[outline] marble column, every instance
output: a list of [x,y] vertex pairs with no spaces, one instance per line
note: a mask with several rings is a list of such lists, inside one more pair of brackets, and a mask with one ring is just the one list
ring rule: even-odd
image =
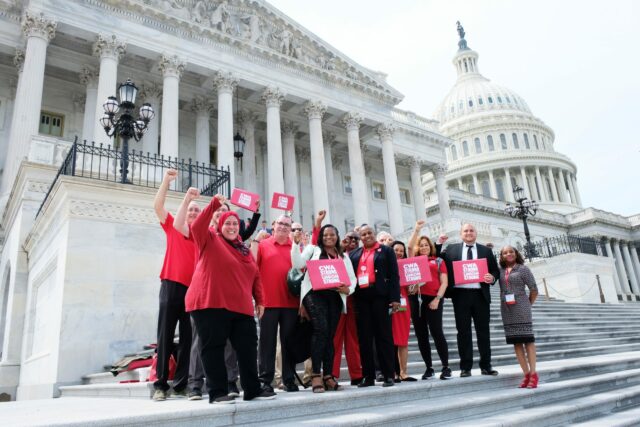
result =
[[191,103],[191,110],[196,113],[195,156],[195,161],[206,165],[210,165],[210,118],[213,111],[213,106],[207,98],[203,96],[196,96]]
[[284,185],[285,193],[295,196],[294,208],[292,216],[293,221],[298,222],[301,220],[300,211],[300,195],[298,187],[298,171],[296,159],[295,140],[295,136],[298,130],[298,125],[293,122],[286,121],[281,123],[282,139],[282,146],[284,166]]
[[540,169],[537,165],[535,168],[535,172],[538,191],[539,191],[540,201],[551,201],[551,199],[550,195],[548,195],[541,176]]
[[320,101],[308,101],[305,105],[304,109],[309,121],[309,134],[310,144],[311,170],[313,197],[313,204],[314,214],[323,209],[327,209],[327,214],[325,219],[325,223],[331,223],[331,215],[327,185],[326,162],[323,143],[322,125],[321,121],[326,109],[326,105]]
[[506,194],[505,195],[506,201],[513,202],[514,202],[514,198],[513,189],[510,172],[509,168],[505,168],[504,170],[505,176],[505,190]]
[[109,96],[117,96],[117,79],[118,65],[120,58],[124,55],[126,47],[126,43],[115,36],[108,37],[103,35],[98,35],[97,39],[93,46],[93,52],[95,56],[99,57],[100,62],[98,86],[96,98],[97,101],[93,121],[94,128],[93,133],[93,139],[96,144],[113,145],[112,141],[106,134],[102,126],[99,121],[105,114],[103,106]]
[[[241,133],[245,139],[244,154],[242,160],[242,172],[244,189],[251,192],[258,192],[257,181],[256,156],[255,125],[258,119],[258,115],[254,112],[249,110],[240,110],[236,119],[241,129]],[[261,212],[265,212],[267,207],[267,200],[261,200]]]
[[623,293],[620,283],[620,279],[617,269],[621,267],[617,264],[610,242],[609,238],[602,237],[602,241],[605,247],[607,256],[614,260],[614,268],[615,270],[613,280],[614,278],[614,283],[617,295],[622,295]]
[[477,175],[475,172],[473,175],[472,173],[472,177],[474,188],[474,193],[478,195],[481,195],[482,193]]
[[335,196],[336,190],[335,186],[334,169],[332,158],[332,150],[338,144],[335,140],[336,136],[333,132],[323,131],[323,137],[324,153],[327,183],[327,187],[329,202],[329,210],[333,213],[334,219],[336,216],[336,207]]
[[635,295],[640,296],[640,289],[634,268],[630,254],[628,244],[628,242],[624,241],[620,241],[620,245],[622,249],[624,263],[628,277],[630,280],[632,290]]
[[631,257],[637,281],[638,281],[640,285],[640,261],[638,256],[637,249],[634,244],[633,242],[629,242],[628,244]]
[[[298,171],[298,189],[311,188],[310,152],[308,147],[295,146]],[[299,210],[299,218],[305,229],[310,230],[312,226],[312,220],[315,214],[313,212],[313,196],[311,191],[300,191]]]
[[265,213],[263,218],[268,221],[269,206],[272,200],[268,198],[268,170],[267,145],[265,137],[260,137],[256,142],[256,174],[260,177],[259,184],[255,190],[261,195],[264,207],[261,211]]
[[163,76],[162,116],[161,123],[161,154],[166,157],[170,157],[177,161],[179,155],[179,85],[180,79],[186,65],[185,61],[176,56],[172,56],[162,55],[158,66]]
[[621,289],[624,291],[622,292],[629,295],[632,293],[629,284],[629,280],[625,270],[624,262],[622,254],[620,248],[620,244],[619,239],[611,242],[612,244],[616,260],[617,268],[621,285]]
[[571,199],[572,199],[572,204],[577,205],[578,205],[574,186],[573,187],[573,182],[571,178],[571,175],[568,171],[567,176],[567,182]]
[[441,219],[443,222],[447,220],[451,217],[451,214],[449,206],[449,194],[445,178],[446,178],[447,166],[446,164],[436,164],[432,170],[435,178],[438,201]]
[[95,68],[88,66],[83,66],[79,78],[81,83],[86,86],[85,105],[82,129],[82,138],[88,145],[95,139],[93,134],[95,127],[95,116],[97,109],[98,84],[99,78],[98,72]]
[[353,216],[355,225],[358,226],[362,224],[369,223],[369,213],[368,194],[366,183],[366,177],[364,167],[363,157],[360,145],[359,129],[362,122],[363,118],[358,112],[349,112],[342,117],[342,122],[347,130],[347,139],[349,159],[349,166],[352,191],[351,195],[353,203]]
[[[267,147],[269,168],[268,173],[268,191],[266,203],[271,206],[271,199],[274,192],[284,193],[285,189],[283,169],[283,155],[280,122],[280,106],[284,96],[280,89],[275,87],[267,87],[263,93],[262,98],[266,105],[267,139]],[[270,208],[270,219],[273,220],[282,214],[282,210]]]
[[5,162],[5,170],[3,174],[2,193],[8,193],[11,188],[19,167],[23,159],[28,156],[31,137],[38,134],[44,82],[44,76],[47,48],[50,41],[55,35],[57,24],[41,15],[37,16],[27,11],[22,18],[22,32],[27,38],[22,71],[19,76],[11,124],[9,145]]
[[559,176],[560,194],[560,198],[562,202],[569,203],[570,201],[567,194],[567,187],[564,175],[564,171],[561,169],[558,170]]
[[559,202],[559,196],[556,187],[556,181],[551,167],[549,167],[548,170],[548,177],[552,195],[555,202]]
[[458,177],[457,179],[458,189],[464,191],[463,182],[461,177]]
[[233,137],[233,92],[238,83],[238,79],[231,73],[219,71],[214,78],[214,88],[217,93],[218,112],[217,121],[217,152],[218,168],[228,169],[230,174],[230,187],[232,190],[235,186],[235,163]]
[[577,184],[577,180],[575,175],[571,175],[571,178],[574,189],[574,192],[576,196],[577,204],[581,207],[582,207],[582,203],[581,198]]
[[[525,195],[529,200],[534,200],[533,196],[532,198],[532,193],[528,184],[526,172],[524,166],[521,166],[520,169],[521,178],[522,182],[522,188],[524,189]],[[540,200],[539,197],[538,200]]]
[[409,158],[408,163],[410,170],[410,175],[411,181],[413,202],[416,220],[426,220],[426,210],[423,193],[422,178],[421,168],[424,162],[424,161],[416,156]]
[[158,154],[158,145],[160,134],[161,113],[162,91],[162,87],[160,84],[153,82],[147,82],[142,87],[139,96],[143,101],[150,104],[154,110],[155,114],[154,119],[149,122],[147,130],[142,139],[142,151],[151,155]]
[[385,123],[377,126],[376,130],[381,142],[387,204],[389,218],[390,230],[392,235],[398,235],[404,231],[402,212],[395,158],[393,144],[393,136],[395,129],[392,123]]
[[488,173],[489,177],[490,189],[490,194],[492,198],[496,199],[498,198],[496,184],[492,170],[489,170]]

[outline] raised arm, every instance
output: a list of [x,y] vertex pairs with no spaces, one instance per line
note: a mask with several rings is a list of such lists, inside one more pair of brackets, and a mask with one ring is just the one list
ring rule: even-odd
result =
[[[242,241],[246,241],[248,238],[252,236],[256,229],[258,225],[261,214],[260,214],[257,209],[253,214],[251,218],[249,226],[243,232],[240,237],[241,237]],[[259,199],[257,203],[257,207],[259,210],[260,204]]]
[[[224,196],[217,194],[212,198],[210,202],[192,223],[189,231],[192,233],[192,237],[200,249],[205,246],[207,236],[214,233],[209,233],[209,225],[214,212],[219,209],[222,204],[225,200]],[[199,191],[193,187],[190,188],[185,196],[185,202],[190,192],[196,194],[190,190]]]
[[155,197],[154,202],[154,210],[159,220],[163,225],[167,217],[168,213],[165,207],[166,196],[170,185],[177,177],[177,171],[174,169],[168,169],[165,173],[161,184]]
[[186,219],[189,204],[195,200],[199,197],[199,189],[192,187],[187,190],[184,198],[179,207],[174,220],[174,228],[178,231],[184,236],[188,238],[190,233],[189,232],[189,228],[187,224]]
[[311,244],[313,245],[317,245],[320,229],[322,227],[322,223],[324,220],[326,216],[326,210],[320,210],[317,215],[314,222],[314,226],[312,232]]
[[307,260],[311,259],[315,249],[315,245],[307,245],[304,249],[302,253],[300,252],[298,244],[293,244],[291,251],[291,259],[292,267],[296,268],[300,270],[304,268]]
[[425,224],[425,220],[418,220],[415,225],[414,230],[409,240],[407,246],[408,254],[409,258],[417,255],[413,253],[413,249],[418,241],[422,229]]

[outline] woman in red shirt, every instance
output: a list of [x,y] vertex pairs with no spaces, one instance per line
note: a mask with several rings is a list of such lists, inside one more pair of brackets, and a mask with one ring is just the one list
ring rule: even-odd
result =
[[[190,233],[199,250],[199,259],[185,301],[186,310],[190,312],[201,341],[201,356],[207,381],[210,403],[233,403],[235,398],[228,396],[228,385],[224,354],[225,345],[228,338],[237,354],[242,387],[244,391],[244,400],[261,399],[271,399],[275,397],[275,393],[262,389],[258,380],[257,365],[257,335],[253,299],[255,299],[255,311],[260,318],[264,312],[262,288],[257,266],[249,250],[239,237],[239,218],[235,212],[225,212],[220,215],[217,230],[208,229],[213,214],[225,200],[224,196],[216,195],[191,225]],[[190,188],[185,196],[182,209],[199,196],[197,188]]]
[[429,331],[431,332],[442,366],[442,371],[440,376],[442,380],[451,377],[451,370],[448,365],[448,345],[442,328],[443,306],[443,298],[448,282],[447,269],[443,260],[435,256],[436,252],[434,244],[427,236],[420,236],[420,231],[426,222],[422,220],[418,220],[409,242],[409,256],[428,256],[432,281],[425,284],[411,285],[408,290],[411,309],[411,316],[420,351],[426,366],[426,370],[422,377],[423,381],[435,375],[432,365],[431,348],[429,342]]

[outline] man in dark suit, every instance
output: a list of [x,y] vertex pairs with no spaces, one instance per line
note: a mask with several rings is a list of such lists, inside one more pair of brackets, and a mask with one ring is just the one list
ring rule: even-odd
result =
[[380,244],[376,241],[373,229],[367,225],[363,225],[358,230],[363,246],[352,250],[349,254],[358,282],[354,297],[363,379],[357,387],[364,387],[373,386],[375,382],[375,369],[373,349],[374,339],[380,365],[384,378],[383,387],[393,386],[395,373],[394,359],[395,355],[392,331],[391,315],[399,311],[400,305],[400,295],[398,267],[396,257],[392,248]]
[[[457,340],[460,359],[461,377],[470,377],[473,364],[473,350],[471,326],[472,319],[476,332],[478,350],[480,354],[480,366],[482,375],[498,375],[497,371],[492,369],[491,362],[490,335],[489,323],[490,317],[490,288],[500,277],[499,269],[493,252],[487,247],[476,242],[477,234],[475,227],[471,224],[464,224],[460,232],[462,243],[448,245],[439,255],[445,260],[447,266],[449,283],[446,296],[451,297],[453,302],[457,333]],[[486,258],[489,272],[484,277],[482,282],[455,286],[455,280],[453,268],[454,261]],[[437,245],[438,253],[442,245]]]

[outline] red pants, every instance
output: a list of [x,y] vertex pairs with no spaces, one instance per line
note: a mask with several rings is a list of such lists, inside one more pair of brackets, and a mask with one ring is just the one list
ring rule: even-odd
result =
[[334,352],[333,375],[339,379],[343,342],[344,342],[347,363],[349,375],[352,380],[362,378],[362,372],[356,322],[354,305],[352,297],[350,295],[347,299],[347,314],[341,314],[334,337]]

